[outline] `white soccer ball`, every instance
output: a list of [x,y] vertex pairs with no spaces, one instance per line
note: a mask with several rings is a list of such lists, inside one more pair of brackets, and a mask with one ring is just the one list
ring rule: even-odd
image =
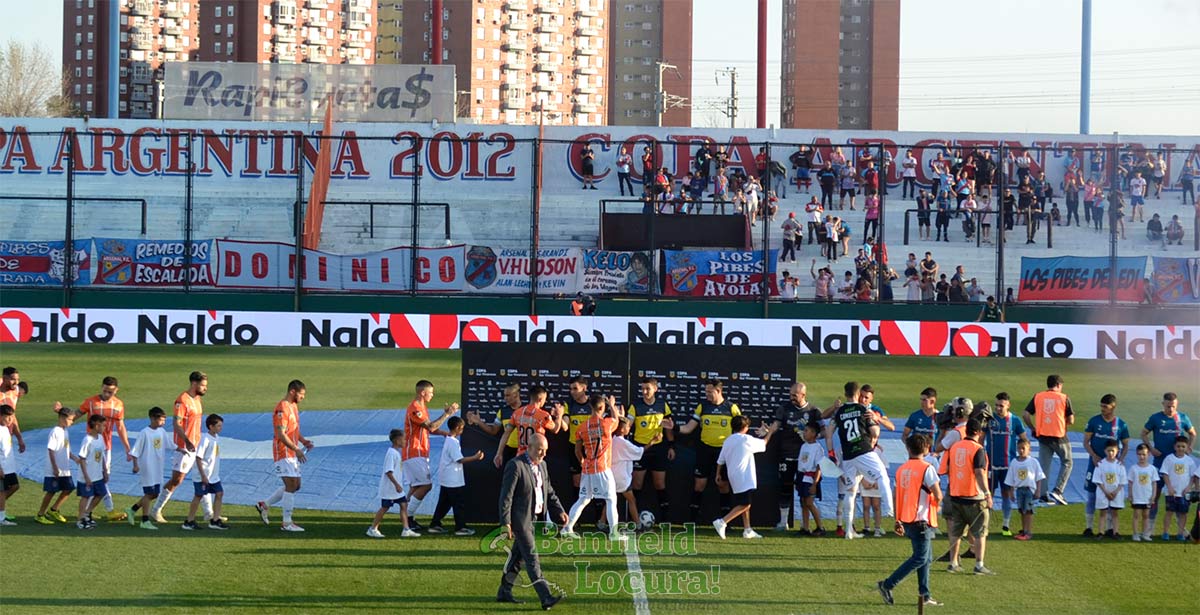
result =
[[654,526],[656,520],[654,515],[651,511],[645,510],[640,513],[639,518],[640,523],[643,528],[650,528]]

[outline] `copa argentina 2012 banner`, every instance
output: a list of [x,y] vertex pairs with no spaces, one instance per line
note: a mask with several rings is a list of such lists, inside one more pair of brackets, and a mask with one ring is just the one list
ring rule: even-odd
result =
[[745,319],[734,318],[525,316],[390,314],[20,308],[0,307],[0,344],[35,343],[165,344],[170,345],[458,349],[463,342],[645,343],[678,345],[791,347],[801,354],[1103,359],[1114,360],[1200,360],[1200,326],[1175,326],[949,322],[939,321]]

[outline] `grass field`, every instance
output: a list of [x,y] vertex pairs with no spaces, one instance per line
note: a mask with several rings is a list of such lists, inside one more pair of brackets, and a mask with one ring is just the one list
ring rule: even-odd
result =
[[[0,558],[4,560],[0,608],[5,614],[64,610],[269,613],[337,610],[469,613],[536,611],[536,603],[500,606],[492,602],[504,553],[481,551],[482,536],[493,528],[479,526],[476,538],[431,537],[401,541],[394,518],[384,522],[385,541],[362,537],[369,520],[358,514],[297,510],[297,519],[309,532],[295,536],[261,524],[251,508],[227,506],[234,528],[228,533],[179,531],[174,524],[154,533],[104,523],[84,536],[72,526],[43,527],[30,521],[41,493],[38,485],[26,481],[7,509],[21,525],[0,532]],[[128,411],[140,417],[151,404],[166,407],[186,385],[187,373],[200,368],[211,377],[205,409],[221,413],[270,411],[292,377],[306,381],[309,394],[303,411],[351,408],[398,408],[408,403],[415,380],[428,377],[438,385],[436,403],[460,399],[458,353],[304,349],[6,345],[0,348],[0,363],[17,366],[34,391],[21,404],[22,428],[34,429],[51,424],[48,407],[56,398],[72,405],[95,392],[103,375],[118,375]],[[1200,547],[1176,543],[1097,542],[1080,538],[1081,506],[1039,509],[1032,543],[1001,538],[995,521],[987,565],[1000,573],[995,578],[952,575],[935,566],[931,582],[934,595],[947,603],[944,612],[1194,613],[1198,604],[1195,575]],[[642,553],[641,569],[653,578],[692,572],[705,575],[701,583],[667,583],[682,594],[648,593],[649,612],[861,613],[910,611],[912,606],[883,607],[873,586],[907,556],[908,541],[895,537],[849,541],[768,534],[764,541],[743,541],[735,530],[721,542],[710,529],[700,529],[692,547],[681,553]],[[1114,391],[1121,401],[1119,411],[1135,428],[1157,408],[1162,391],[1177,390],[1187,413],[1200,396],[1196,364],[1030,360],[802,357],[799,372],[816,402],[832,401],[847,378],[874,384],[878,403],[900,417],[915,407],[920,388],[933,384],[944,398],[964,394],[979,400],[1005,389],[1020,403],[1042,388],[1046,373],[1060,373],[1084,420],[1093,413],[1099,396]],[[547,553],[542,560],[547,578],[569,594],[556,611],[571,613],[634,613],[634,603],[627,591],[603,592],[628,569],[624,555]],[[912,605],[916,579],[908,579],[896,592],[898,603]],[[165,513],[173,521],[181,519],[185,505],[172,502]],[[532,590],[522,589],[518,597],[534,601]],[[117,497],[121,509],[129,498]]]

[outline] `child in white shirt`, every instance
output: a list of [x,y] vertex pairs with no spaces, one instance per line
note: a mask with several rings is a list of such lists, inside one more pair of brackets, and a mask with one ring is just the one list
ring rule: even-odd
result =
[[[1127,484],[1126,468],[1116,459],[1119,448],[1116,440],[1110,440],[1105,447],[1105,459],[1096,465],[1092,481],[1097,486],[1096,511],[1106,511],[1102,518],[1102,534],[1098,533],[1096,537],[1119,538],[1118,511],[1124,507],[1124,499],[1125,491],[1122,487]],[[1107,530],[1104,526],[1103,520],[1107,520]]]
[[16,474],[14,449],[12,445],[13,437],[9,427],[15,416],[15,409],[4,403],[0,408],[0,478],[2,482],[0,486],[0,526],[13,526],[17,524],[6,517],[6,507],[7,499],[19,489],[20,484]]
[[1152,529],[1149,524],[1149,510],[1158,478],[1158,471],[1150,462],[1149,446],[1141,442],[1136,448],[1137,464],[1128,470],[1128,498],[1131,504],[1133,515],[1133,541],[1150,541]]
[[1039,462],[1030,456],[1030,442],[1023,439],[1017,442],[1017,458],[1009,462],[1009,469],[1005,478],[1004,484],[1009,487],[1015,487],[1017,507],[1022,517],[1022,529],[1014,538],[1025,542],[1032,538],[1032,521],[1040,483],[1046,477]]
[[76,485],[80,499],[78,513],[77,528],[84,530],[93,529],[96,525],[91,513],[107,493],[107,476],[104,461],[105,446],[101,434],[108,419],[102,415],[89,415],[86,434],[82,442],[77,456],[73,456],[73,460],[80,465],[81,479]]
[[378,489],[378,496],[380,500],[380,508],[376,511],[373,522],[365,534],[369,537],[381,539],[386,537],[378,530],[384,516],[393,506],[398,505],[400,516],[403,525],[402,538],[420,537],[420,534],[410,528],[408,522],[407,508],[408,500],[404,495],[404,490],[400,480],[402,469],[402,459],[400,451],[404,441],[404,431],[400,429],[392,429],[389,433],[390,446],[385,454],[384,465]]
[[481,451],[467,458],[463,455],[459,439],[465,427],[465,423],[461,417],[451,417],[447,423],[449,435],[444,439],[438,467],[438,479],[440,487],[440,495],[428,530],[430,534],[446,533],[440,522],[453,508],[456,528],[455,535],[468,536],[475,534],[474,530],[466,526],[466,516],[464,508],[465,496],[465,478],[463,464],[483,459],[485,454]]
[[[37,515],[34,520],[39,524],[51,525],[56,522],[66,523],[66,519],[58,509],[74,490],[70,466],[71,456],[68,431],[75,418],[74,410],[63,407],[56,410],[58,417],[57,425],[51,430],[47,445],[48,463],[43,485],[45,494]],[[57,493],[57,498],[51,507],[51,501]]]
[[1163,492],[1166,497],[1166,514],[1163,518],[1163,531],[1162,538],[1165,542],[1170,539],[1169,528],[1169,520],[1173,517],[1177,520],[1178,540],[1182,541],[1186,540],[1185,524],[1190,502],[1185,497],[1187,488],[1191,481],[1195,463],[1189,454],[1189,442],[1187,436],[1178,436],[1175,441],[1173,455],[1166,455],[1159,472],[1163,475]]
[[650,447],[658,444],[662,438],[662,432],[658,433],[644,448],[626,438],[630,430],[633,420],[626,416],[620,422],[617,429],[612,438],[611,461],[611,468],[614,479],[616,493],[625,500],[628,516],[638,529],[649,529],[649,524],[643,525],[640,520],[635,494],[630,488],[632,482],[633,466],[634,462],[642,458],[644,454]]
[[142,429],[131,452],[133,459],[133,473],[139,474],[143,495],[139,501],[126,510],[127,520],[130,525],[135,525],[138,510],[142,511],[140,527],[147,530],[155,530],[159,529],[150,521],[149,512],[152,504],[160,494],[166,457],[166,453],[169,437],[163,427],[165,423],[165,411],[157,406],[148,410],[149,426]]
[[725,531],[728,523],[741,515],[743,522],[743,538],[755,539],[763,537],[753,530],[750,523],[750,510],[753,493],[757,486],[756,467],[754,457],[756,453],[765,452],[767,443],[780,422],[772,422],[772,428],[766,431],[765,438],[752,437],[747,433],[749,426],[749,418],[739,415],[731,419],[731,435],[725,439],[718,457],[717,481],[719,485],[727,482],[732,493],[731,503],[734,505],[727,515],[712,522],[720,539],[725,539]]
[[201,480],[193,482],[194,496],[190,505],[187,519],[183,526],[184,530],[194,530],[198,528],[195,519],[197,509],[206,496],[212,496],[212,512],[209,516],[208,529],[226,530],[230,527],[224,522],[220,514],[223,497],[223,487],[220,480],[219,469],[219,435],[223,428],[223,418],[217,414],[211,414],[204,420],[208,432],[201,436],[200,444],[196,451],[196,467]]
[[811,421],[806,426],[802,436],[804,443],[801,447],[797,462],[797,478],[795,482],[801,501],[801,535],[810,535],[808,528],[809,516],[813,519],[815,528],[810,534],[814,536],[824,536],[819,510],[815,505],[815,500],[821,498],[821,478],[820,461],[825,458],[826,452],[819,440],[821,429],[819,422]]

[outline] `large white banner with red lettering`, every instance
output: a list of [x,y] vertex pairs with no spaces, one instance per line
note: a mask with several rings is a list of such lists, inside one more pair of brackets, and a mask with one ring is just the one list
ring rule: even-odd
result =
[[118,343],[432,349],[454,349],[469,341],[567,342],[578,343],[621,342],[723,346],[789,346],[806,355],[985,356],[1133,360],[1156,359],[1200,361],[1200,326],[1175,326],[941,322],[935,321],[738,319],[734,318],[518,316],[261,312],[12,308],[0,307],[0,343]]
[[[353,255],[341,255],[304,249],[300,272],[304,289],[359,292],[373,291],[386,292],[407,291],[411,289],[414,254],[410,247],[398,247],[383,251]],[[217,240],[218,276],[216,286],[226,288],[251,288],[284,289],[294,287],[297,273],[295,246],[289,244],[227,240]],[[415,257],[417,291],[425,292],[460,292],[463,288],[463,245],[429,248],[418,248]]]

